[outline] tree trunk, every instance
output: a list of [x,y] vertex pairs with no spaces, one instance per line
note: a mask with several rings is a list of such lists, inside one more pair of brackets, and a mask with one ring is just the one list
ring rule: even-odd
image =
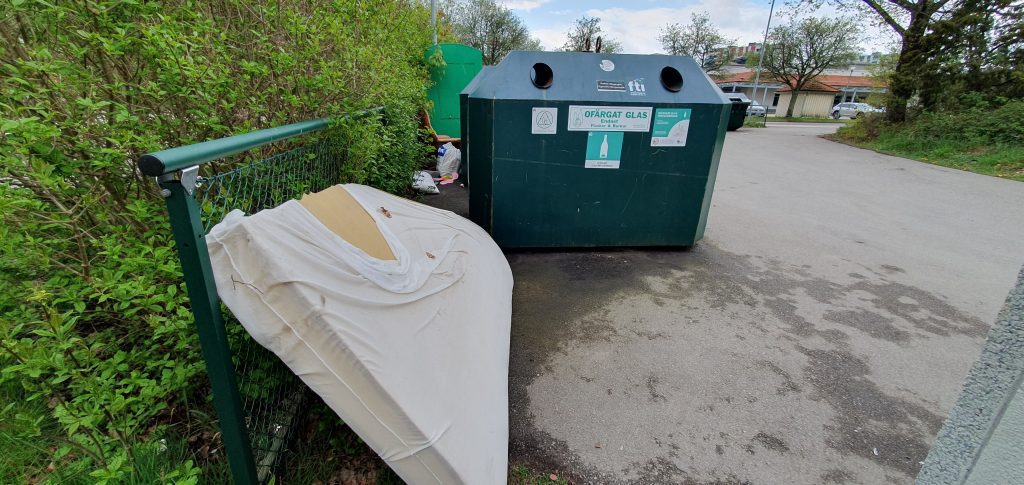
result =
[[798,95],[800,91],[794,88],[791,92],[791,97],[790,97],[786,113],[786,118],[792,118]]
[[911,20],[910,24],[904,34],[900,53],[893,73],[890,80],[889,90],[890,94],[887,105],[887,120],[894,123],[900,123],[906,120],[908,102],[917,90],[922,66],[925,62],[923,39],[928,23],[929,16],[927,12],[918,12]]

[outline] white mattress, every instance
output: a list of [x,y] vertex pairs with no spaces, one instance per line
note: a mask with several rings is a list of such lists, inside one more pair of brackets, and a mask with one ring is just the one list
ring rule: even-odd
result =
[[276,354],[409,484],[441,483],[502,484],[507,476],[508,408],[507,393],[512,277],[506,259],[491,238],[475,224],[448,211],[439,210],[360,185],[343,186],[372,215],[397,259],[392,261],[375,259],[338,237],[295,200],[248,217],[235,210],[209,232],[207,241],[220,297],[256,341]]

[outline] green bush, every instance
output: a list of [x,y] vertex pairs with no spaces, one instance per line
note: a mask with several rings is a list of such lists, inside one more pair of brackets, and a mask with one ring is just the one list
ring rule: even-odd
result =
[[879,113],[861,117],[838,130],[835,136],[839,139],[884,152],[950,167],[1002,177],[1024,180],[1024,100],[1005,101],[995,108],[986,102],[974,100],[959,111],[923,112],[904,124],[888,124]]
[[978,107],[958,112],[926,112],[918,116],[909,127],[910,134],[927,140],[936,141],[948,140],[975,146],[1004,144],[1009,145],[1024,145],[1024,100],[1015,100],[996,108]]
[[838,128],[836,136],[847,141],[858,142],[867,142],[873,140],[878,137],[880,131],[885,123],[883,114],[878,113],[865,113],[845,125]]
[[[50,416],[34,416],[8,408],[0,418],[30,422],[55,421],[60,433],[44,433],[35,426],[0,428],[0,436],[14,440],[48,439],[39,449],[50,463],[89,470],[93,481],[116,481],[137,472],[144,460],[134,452],[170,432],[193,438],[209,429],[202,362],[157,186],[135,169],[134,159],[150,151],[378,105],[386,107],[384,128],[378,119],[347,123],[349,179],[395,192],[404,190],[424,151],[417,138],[417,113],[425,102],[426,70],[419,59],[429,43],[428,10],[412,0],[273,1],[269,0],[32,2],[11,0],[0,17],[0,295],[0,385],[13,385],[21,398],[40,403]],[[20,481],[44,470],[23,470],[20,476],[0,476],[0,482]],[[178,475],[187,482],[195,472],[185,467]],[[39,465],[37,457],[25,461],[26,468]]]
[[972,147],[978,147],[996,145],[1024,145],[1024,100],[1013,100],[995,108],[984,106],[975,106],[961,111],[945,112],[925,112],[918,115],[911,121],[900,125],[887,125],[881,115],[864,116],[846,126],[839,129],[837,133],[842,138],[858,141],[870,141],[880,137],[899,135],[914,139],[924,143],[937,143],[950,142]]

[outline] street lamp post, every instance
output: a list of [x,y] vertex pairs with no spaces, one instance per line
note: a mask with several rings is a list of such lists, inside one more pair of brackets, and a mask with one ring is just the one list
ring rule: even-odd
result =
[[[856,87],[854,87],[850,102],[856,102]],[[856,67],[851,65],[850,68],[850,72],[849,79],[852,83],[853,73],[855,68]]]
[[[758,64],[755,76],[754,86],[752,94],[753,99],[756,100],[756,96],[759,85],[760,78],[763,62],[767,47],[767,40],[774,8],[775,0],[771,0],[771,4],[763,42],[762,44],[761,51],[758,57]],[[761,105],[765,108],[764,117],[766,122],[767,120],[768,109],[765,100],[767,93],[767,87],[766,86],[764,92]]]

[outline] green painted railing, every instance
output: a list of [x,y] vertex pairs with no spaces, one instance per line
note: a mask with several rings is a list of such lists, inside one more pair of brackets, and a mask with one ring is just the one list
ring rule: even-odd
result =
[[382,106],[345,115],[337,118],[320,118],[223,138],[159,151],[141,156],[138,162],[139,169],[145,175],[154,177],[176,172],[189,167],[224,158],[272,143],[322,130],[328,127],[334,119],[355,119],[383,112]]
[[[235,483],[254,484],[269,481],[273,469],[280,460],[287,436],[296,423],[294,417],[287,417],[281,408],[297,411],[304,401],[305,389],[278,359],[258,346],[238,327],[227,328],[217,292],[205,238],[206,231],[232,209],[241,209],[250,214],[341,182],[344,148],[330,130],[336,121],[362,118],[382,113],[382,107],[331,118],[321,118],[156,152],[141,156],[137,166],[144,175],[156,176],[165,200],[210,383],[225,449]],[[197,178],[199,165],[274,143],[291,139],[320,132],[313,142],[264,159],[238,166],[226,172]],[[255,368],[260,375],[268,375],[268,366],[273,367],[273,385],[241,386],[239,369]]]

